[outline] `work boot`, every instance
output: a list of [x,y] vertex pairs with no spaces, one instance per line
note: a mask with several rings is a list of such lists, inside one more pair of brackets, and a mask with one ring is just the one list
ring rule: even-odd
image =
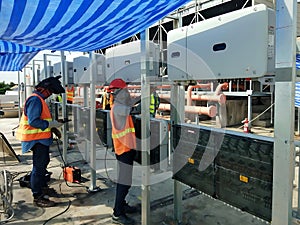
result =
[[58,197],[60,196],[54,188],[47,187],[43,187],[42,191],[44,195],[46,195],[52,197]]
[[52,207],[56,205],[56,203],[50,200],[43,195],[44,196],[36,197],[35,197],[33,201],[34,205],[38,206],[39,207],[45,208],[48,207]]
[[134,206],[131,206],[127,204],[124,206],[124,211],[126,215],[126,213],[130,214],[137,213],[138,212],[138,208]]
[[127,216],[125,215],[127,214],[123,214],[119,216],[115,216],[113,213],[112,217],[112,221],[114,224],[127,225],[134,225],[135,223],[135,221]]

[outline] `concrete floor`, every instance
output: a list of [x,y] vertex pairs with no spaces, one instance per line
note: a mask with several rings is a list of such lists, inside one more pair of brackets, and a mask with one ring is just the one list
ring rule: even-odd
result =
[[[56,189],[60,196],[51,199],[59,203],[56,207],[43,209],[33,206],[30,188],[21,188],[17,179],[24,175],[31,170],[31,154],[21,155],[20,143],[12,136],[12,129],[18,125],[18,118],[0,118],[0,130],[6,137],[21,160],[20,164],[11,157],[4,153],[0,153],[0,167],[7,170],[12,173],[14,177],[13,188],[13,206],[15,215],[8,224],[15,225],[28,224],[32,225],[49,224],[71,224],[76,225],[93,224],[91,225],[111,224],[111,215],[114,202],[115,189],[116,169],[116,161],[113,155],[106,151],[105,147],[97,146],[96,154],[97,160],[95,171],[97,176],[96,187],[100,187],[101,191],[87,191],[91,189],[90,176],[90,167],[88,161],[89,155],[83,150],[87,148],[85,142],[79,142],[67,151],[67,155],[68,163],[81,169],[82,175],[84,182],[79,184],[73,183],[66,183],[62,177],[62,170],[61,166],[63,165],[57,145],[51,146],[51,162],[47,169],[53,173],[51,177],[50,186]],[[188,187],[184,187],[184,196],[186,199],[182,202],[183,212],[182,225],[233,225],[237,224],[250,225],[259,225],[266,224],[266,222],[247,213],[239,210],[220,201],[200,193],[193,189]],[[172,172],[167,170],[162,173],[152,173],[151,178],[150,198],[151,200],[151,224],[156,225],[175,225],[173,218],[174,207],[172,203],[173,191],[173,181],[171,178]],[[140,207],[141,201],[141,172],[140,168],[137,164],[134,169],[134,184],[130,191],[128,198],[129,203]],[[133,214],[132,217],[136,220],[136,224],[141,224],[141,214]],[[295,220],[295,225],[300,223]],[[298,202],[294,200],[294,205]]]

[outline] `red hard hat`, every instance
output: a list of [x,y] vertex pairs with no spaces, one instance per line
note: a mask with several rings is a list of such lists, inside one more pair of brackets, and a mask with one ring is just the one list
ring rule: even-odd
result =
[[122,89],[127,87],[127,86],[126,82],[122,79],[121,78],[117,78],[117,79],[112,80],[109,86],[109,89]]

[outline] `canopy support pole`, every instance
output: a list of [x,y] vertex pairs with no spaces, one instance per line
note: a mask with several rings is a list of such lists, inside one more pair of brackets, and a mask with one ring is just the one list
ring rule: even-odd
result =
[[45,75],[44,79],[48,77],[48,73],[47,62],[47,54],[43,54],[44,68],[44,75]]
[[272,225],[292,224],[292,200],[293,186],[295,155],[294,138],[295,98],[295,85],[296,71],[295,67],[296,47],[296,34],[297,12],[297,1],[291,0],[278,0],[276,3],[276,27],[275,54],[276,58],[275,65],[276,69],[275,76],[275,112],[274,135],[274,149],[273,172],[273,185],[272,208]]
[[149,70],[149,66],[148,62],[149,56],[148,57],[149,51],[149,31],[146,29],[145,31],[141,32],[140,36],[141,36],[141,78],[141,110],[142,108],[141,117],[141,130],[142,146],[141,144],[142,150],[141,154],[142,156],[142,215],[142,225],[150,225],[150,115],[149,111],[150,103],[149,98],[150,100],[150,93]]
[[[62,138],[63,136],[63,156],[64,162],[68,163],[67,162],[67,144],[68,140],[67,128],[67,123],[64,123],[63,126],[63,130],[62,128],[63,133]],[[61,65],[62,83],[63,87],[66,87],[66,75],[67,77],[66,70],[66,63],[64,51],[61,51]],[[63,118],[66,119],[67,119],[67,103],[66,94],[62,95],[62,110]],[[47,66],[44,70],[45,71],[47,70]],[[45,57],[45,54],[44,55]]]
[[96,57],[94,52],[90,52],[89,54],[90,62],[90,146],[90,159],[91,177],[91,181],[89,189],[89,191],[97,191],[99,188],[96,187],[96,141],[95,139],[96,135],[95,130],[96,132],[95,122],[96,114],[95,93],[95,76],[97,73],[97,66]]
[[21,112],[22,114],[21,109],[21,105],[23,105],[23,101],[21,99],[21,91],[20,76],[20,71],[18,71],[18,117],[20,122],[21,116]]
[[[184,112],[185,98],[185,91],[184,86],[183,86],[179,84],[174,85],[176,86],[172,86],[171,93],[172,97],[171,98],[171,121],[172,125],[178,124],[182,121],[184,121],[185,111]],[[182,199],[183,195],[182,190],[182,183],[176,180],[174,180],[174,219],[178,225],[182,222]],[[181,14],[179,14],[179,18],[174,20],[173,23],[174,28],[182,27],[182,19]],[[171,140],[171,151],[173,152],[174,150],[173,143]],[[171,139],[173,138],[173,131],[174,133],[172,126],[171,127]]]
[[[171,99],[172,99],[171,104],[171,121],[172,125],[178,124],[180,124],[184,120],[185,110],[184,112],[185,98],[185,90],[183,85],[176,84],[176,85],[172,87],[171,92],[172,96]],[[176,222],[176,224],[181,224],[182,220],[182,200],[183,196],[182,189],[182,183],[176,180],[174,180],[174,219]],[[171,140],[174,136],[173,133],[174,131],[172,126],[171,127]],[[172,152],[174,152],[174,148],[172,140],[171,142],[171,148]]]

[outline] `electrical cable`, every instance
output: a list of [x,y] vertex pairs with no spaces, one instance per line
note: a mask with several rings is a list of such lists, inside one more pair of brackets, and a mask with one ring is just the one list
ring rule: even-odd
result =
[[[65,184],[69,187],[82,187],[86,188],[87,191],[90,192],[89,189],[90,188],[86,186],[79,183],[80,182],[75,182],[78,186],[73,185],[69,185],[67,181],[65,179]],[[67,165],[64,160],[62,155],[61,150],[59,147],[58,139],[56,140],[57,142],[57,147],[63,162],[65,169],[67,166]]]
[[[69,203],[66,209],[62,212],[46,220],[46,221],[42,224],[45,225],[50,221],[58,216],[62,215],[64,213],[70,208],[71,204],[71,200],[69,200]],[[59,149],[59,144],[58,139],[56,139],[57,145],[58,150],[64,165],[65,168],[67,165],[63,158],[61,151],[60,147]],[[76,183],[80,186],[73,186],[69,185],[67,181],[64,178],[65,184],[69,187],[85,187],[88,191],[88,187],[84,185],[82,185],[78,183]],[[62,183],[59,184],[59,189],[61,194],[64,195],[62,192],[61,187]],[[59,180],[61,178],[62,172],[61,172],[59,176]],[[107,150],[106,152],[106,157],[107,155]],[[109,178],[108,174],[108,172],[107,175]],[[105,149],[108,150],[108,149],[109,148]],[[107,168],[106,171],[107,172]]]
[[61,149],[59,147],[59,140],[58,139],[54,139],[56,140],[58,150],[62,160],[64,167],[67,167],[66,161],[65,163],[63,156],[62,155]]
[[[69,200],[68,205],[66,209],[63,211],[57,214],[46,220],[43,224],[44,225],[45,225],[50,221],[55,218],[65,213],[70,208],[71,204],[72,203],[70,199]],[[59,147],[59,143],[58,139],[55,139],[57,144],[57,149],[58,147],[59,154],[63,162],[64,167],[66,167],[67,164],[66,163],[63,158],[61,151],[61,149]],[[72,186],[68,185],[67,181],[64,178],[65,184],[69,187],[81,187],[79,186]],[[59,186],[60,193],[63,195],[61,187],[62,183],[60,183]],[[59,176],[59,180],[60,180],[62,173],[62,171]],[[87,188],[86,186],[83,187]]]
[[[112,183],[116,183],[116,181],[113,181],[110,177],[108,173],[107,164],[107,162],[108,158],[107,160],[108,148],[109,148],[107,144],[104,144],[102,140],[101,139],[100,137],[99,140],[102,145],[102,146],[106,147],[105,151],[104,162],[105,172],[108,180],[112,182]],[[110,159],[113,160],[117,160],[115,159]],[[101,158],[100,160],[102,160]]]
[[[58,151],[59,151],[61,158],[63,162],[64,168],[68,167],[67,166],[67,165],[63,158],[61,150],[59,147],[59,144],[58,139],[56,139]],[[88,187],[84,185],[79,184],[81,183],[75,183],[79,185],[77,186],[73,186],[72,184],[72,186],[68,184],[69,183],[65,180],[66,185],[69,187],[86,187],[84,188],[88,189]]]
[[110,177],[108,173],[107,166],[107,162],[106,164],[107,160],[108,148],[108,146],[106,146],[106,149],[104,161],[104,165],[107,178],[107,180],[108,178],[111,182],[116,183],[116,181],[113,181]]
[[[252,122],[261,116],[271,108],[274,104],[273,102],[270,106],[261,113],[251,120],[248,122]],[[245,126],[243,124],[242,126],[238,127],[238,129],[241,129]]]
[[66,209],[60,213],[46,220],[43,224],[44,225],[45,225],[50,221],[55,218],[63,214],[64,213],[70,208],[71,204],[71,200],[69,200],[69,203]]

